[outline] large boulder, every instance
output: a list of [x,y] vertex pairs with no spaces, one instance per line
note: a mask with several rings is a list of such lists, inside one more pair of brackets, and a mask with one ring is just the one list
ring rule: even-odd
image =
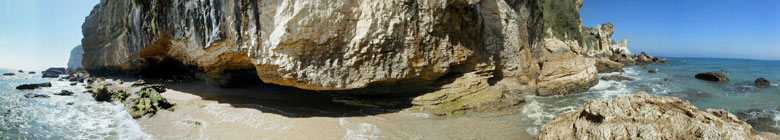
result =
[[623,72],[622,66],[623,68],[624,64],[622,63],[616,62],[611,60],[607,58],[601,58],[596,61],[596,66],[598,73],[604,73],[619,72]]
[[66,73],[66,69],[64,68],[50,68],[46,70],[41,72],[42,74],[42,78],[59,78],[60,75]]
[[753,82],[757,85],[762,86],[769,86],[773,83],[772,82],[764,78],[758,78]]
[[537,86],[537,95],[543,96],[556,95],[563,95],[587,91],[591,87],[598,83],[598,77],[597,70],[595,66],[595,60],[581,56],[568,53],[558,54],[549,57],[545,57],[545,61],[540,63],[541,71],[540,70]]
[[727,76],[722,73],[716,72],[702,72],[704,73],[699,73],[695,75],[696,80],[697,79],[709,81],[722,82],[729,82],[729,78]]
[[688,102],[675,97],[670,97],[651,95],[644,92],[640,92],[635,94],[616,97],[608,100],[591,100],[578,109],[558,115],[549,123],[542,128],[537,138],[546,140],[553,139],[780,139],[777,134],[756,131],[747,123],[740,120],[735,116],[723,110],[713,109],[700,110]]
[[[172,107],[176,104],[171,103],[159,93],[165,92],[165,88],[161,85],[157,84],[149,84],[144,86],[130,99],[128,99],[127,103],[126,103],[132,117],[134,118],[138,118],[142,117],[146,115],[152,115],[156,114],[159,110],[167,109],[172,110]],[[123,100],[128,97],[126,96],[122,97],[116,97],[119,99]]]

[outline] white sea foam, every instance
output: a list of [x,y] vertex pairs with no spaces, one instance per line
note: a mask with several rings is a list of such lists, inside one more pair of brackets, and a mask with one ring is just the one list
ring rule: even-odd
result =
[[532,135],[537,135],[539,131],[539,126],[543,125],[545,123],[555,117],[555,115],[549,112],[545,112],[542,108],[549,108],[547,107],[543,107],[544,105],[537,101],[533,100],[532,100],[522,107],[521,112],[526,117],[522,120],[531,121],[532,125],[532,126],[526,129],[526,132]]
[[385,137],[380,136],[381,130],[376,125],[368,123],[358,123],[360,122],[355,123],[348,121],[344,118],[339,118],[339,122],[340,126],[346,129],[347,131],[345,135],[342,139],[345,140],[372,140],[381,139]]

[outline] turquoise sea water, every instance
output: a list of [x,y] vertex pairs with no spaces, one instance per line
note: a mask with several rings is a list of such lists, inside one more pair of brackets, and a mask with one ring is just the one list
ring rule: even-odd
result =
[[[776,83],[780,81],[780,61],[772,61],[737,59],[691,58],[669,58],[669,63],[662,63],[645,66],[632,66],[624,68],[625,72],[604,73],[599,76],[620,75],[636,79],[632,81],[625,81],[621,82],[600,80],[598,84],[582,94],[564,96],[538,97],[532,96],[528,97],[528,103],[522,110],[520,115],[524,120],[534,124],[534,127],[528,128],[527,132],[535,136],[540,126],[550,121],[555,115],[576,109],[582,104],[591,99],[606,99],[621,95],[631,94],[640,91],[649,91],[647,93],[668,96],[674,96],[689,101],[700,109],[710,108],[715,109],[724,109],[734,114],[751,109],[760,109],[769,111],[774,114],[774,121],[780,121],[780,113],[774,110],[780,106],[780,88]],[[730,82],[726,84],[699,80],[693,77],[699,72],[722,72],[730,78]],[[775,83],[774,85],[767,87],[759,87],[752,84],[757,77],[763,77]],[[654,74],[647,71],[655,68],[658,72]],[[683,93],[696,93],[694,94],[681,94]]]
[[[771,81],[780,82],[780,61],[771,61],[732,59],[687,58],[669,58],[669,63],[662,63],[645,66],[632,66],[624,68],[625,72],[605,73],[599,76],[622,75],[636,80],[620,82],[600,80],[598,84],[584,93],[574,95],[542,97],[528,96],[526,105],[516,114],[496,117],[479,118],[477,122],[505,122],[522,127],[526,130],[494,130],[498,133],[511,136],[525,133],[531,136],[536,135],[540,127],[551,120],[555,115],[576,109],[582,104],[591,99],[606,99],[621,95],[631,94],[640,91],[648,91],[652,94],[679,97],[690,102],[701,109],[707,108],[722,109],[735,113],[751,109],[774,110],[780,106],[780,88],[777,84],[767,87],[758,87],[752,84],[756,78],[763,77]],[[42,79],[40,74],[19,73],[14,70],[0,69],[0,73],[14,72],[16,76],[0,76],[0,139],[152,139],[127,112],[121,103],[96,102],[89,94],[82,93],[85,89],[80,85],[71,87],[68,82],[55,79]],[[694,79],[694,74],[702,72],[722,72],[732,80],[727,85]],[[372,124],[384,129],[376,135],[395,131],[408,132],[402,129],[391,130],[401,125],[424,125],[399,123],[384,119],[372,120],[367,116],[366,124]],[[425,117],[414,119],[428,119],[419,122],[429,122],[438,125],[444,124],[470,126],[479,126],[479,124],[458,124],[451,120],[468,120],[470,116],[460,116],[447,119],[432,119]],[[14,89],[18,84],[52,82],[53,87],[24,91]],[[442,128],[423,133],[438,133],[442,134],[465,131],[472,128]],[[61,90],[69,90],[75,92],[76,96],[58,96],[53,94]],[[50,98],[24,98],[27,93],[47,94]],[[773,111],[776,121],[780,121],[780,112]],[[503,129],[487,126],[479,129]],[[647,73],[651,69],[657,69],[657,73]],[[696,93],[694,94],[678,94],[680,93]],[[72,101],[74,105],[66,105]],[[420,126],[424,128],[430,128],[430,126]]]

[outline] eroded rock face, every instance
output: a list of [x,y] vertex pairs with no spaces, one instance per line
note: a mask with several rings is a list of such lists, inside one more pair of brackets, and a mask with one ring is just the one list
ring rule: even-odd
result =
[[[545,23],[536,21],[542,18],[543,2],[532,0],[509,3],[494,0],[476,1],[440,1],[436,0],[355,2],[326,0],[293,2],[279,1],[226,1],[218,0],[196,1],[103,1],[95,7],[83,26],[85,55],[83,66],[92,73],[112,73],[142,69],[161,61],[177,61],[196,68],[211,77],[221,77],[227,69],[256,69],[258,76],[265,82],[316,90],[336,90],[361,88],[373,83],[407,80],[431,81],[451,72],[472,72],[475,65],[484,64],[495,66],[492,71],[497,78],[515,78],[527,85],[542,81],[536,81],[541,68],[536,65],[549,61],[539,59],[547,48],[533,47],[543,44],[541,29]],[[569,46],[553,52],[574,52],[577,56],[582,51],[578,40],[564,39],[563,43]],[[577,11],[564,11],[569,13],[578,15]]]
[[[501,89],[487,81],[512,81],[508,84],[527,86],[539,95],[571,94],[584,91],[599,81],[594,57],[610,56],[616,52],[630,56],[624,39],[619,45],[610,39],[614,29],[611,23],[586,29],[579,18],[579,8],[584,1],[555,1],[551,3],[540,0],[505,1],[501,0],[419,0],[348,1],[326,0],[293,1],[217,0],[187,1],[183,0],[140,0],[118,1],[102,0],[88,16],[83,26],[84,67],[93,75],[112,74],[165,69],[159,66],[173,66],[185,68],[184,72],[198,72],[195,76],[220,82],[238,75],[235,71],[253,70],[263,82],[314,90],[357,90],[372,87],[383,87],[378,89],[396,89],[376,85],[406,86],[445,86],[451,83],[435,84],[445,76],[460,73],[479,73],[479,78],[465,77],[461,81],[473,82],[466,85],[486,86],[491,88],[475,88],[482,90]],[[466,93],[474,94],[489,93],[475,91]],[[436,89],[462,89],[436,87]],[[461,95],[468,98],[480,96]],[[387,93],[371,91],[366,93]],[[414,102],[423,105],[428,103]]]
[[558,115],[548,124],[543,127],[536,139],[656,139],[780,139],[776,134],[756,131],[748,124],[740,120],[735,116],[723,110],[709,109],[702,111],[688,102],[675,97],[669,97],[650,95],[644,92],[640,92],[635,94],[618,97],[606,100],[593,100],[586,103],[577,110]]

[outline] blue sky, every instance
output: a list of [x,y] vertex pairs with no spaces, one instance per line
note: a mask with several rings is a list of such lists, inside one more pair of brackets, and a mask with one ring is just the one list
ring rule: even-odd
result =
[[780,0],[585,0],[584,6],[580,10],[582,19],[585,25],[591,27],[609,21],[615,25],[615,32],[612,38],[619,41],[624,38],[628,39],[628,46],[631,51],[637,53],[645,51],[652,55],[679,57],[703,57],[765,59],[780,60]]
[[71,49],[77,45],[81,44],[81,26],[85,18],[99,0],[0,0],[0,68],[13,68],[31,70],[39,70],[54,66],[65,67],[68,60]]
[[[652,55],[679,57],[707,57],[730,58],[767,59],[780,60],[780,0],[619,0],[586,0],[581,10],[581,16],[586,26],[594,26],[609,21],[615,24],[616,31],[613,36],[614,40],[628,39],[630,49],[634,52],[646,51]],[[69,56],[70,49],[80,43],[82,23],[98,0],[0,0],[0,68],[39,69],[55,66],[65,67]]]

